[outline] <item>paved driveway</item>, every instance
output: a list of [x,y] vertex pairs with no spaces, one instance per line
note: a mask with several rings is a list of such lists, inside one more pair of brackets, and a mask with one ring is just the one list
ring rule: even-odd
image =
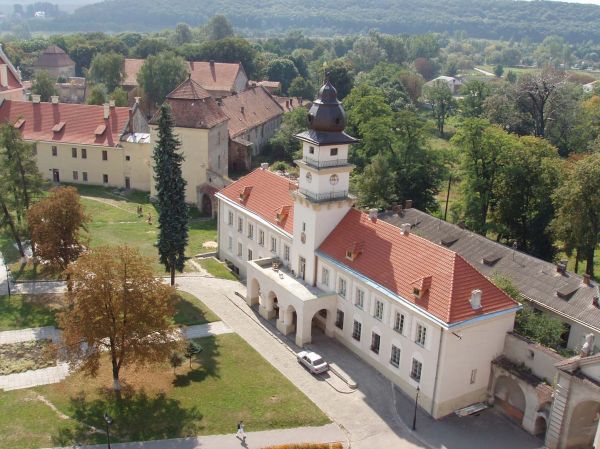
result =
[[451,418],[440,421],[433,420],[422,414],[419,418],[417,433],[413,434],[401,417],[413,409],[411,400],[396,391],[390,381],[337,342],[326,337],[317,337],[312,346],[340,367],[358,382],[359,388],[350,394],[347,389],[336,389],[324,379],[312,376],[297,363],[293,350],[297,350],[292,341],[282,336],[268,323],[258,317],[235,292],[245,296],[245,287],[240,283],[212,278],[192,277],[180,277],[177,282],[180,288],[197,296],[229,326],[259,352],[322,409],[329,417],[346,431],[353,449],[411,449],[416,448],[481,449],[533,449],[542,445],[540,441],[527,435],[523,430],[497,415],[486,425],[474,426],[465,432],[466,422],[480,423],[487,422],[485,413],[475,420],[458,421]]

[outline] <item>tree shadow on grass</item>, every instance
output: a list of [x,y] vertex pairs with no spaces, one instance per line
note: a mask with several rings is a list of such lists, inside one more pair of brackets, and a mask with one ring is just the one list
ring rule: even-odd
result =
[[[106,411],[111,415],[113,422],[110,428],[111,440],[117,442],[140,441],[173,438],[193,435],[197,433],[203,416],[195,407],[189,408],[183,408],[179,401],[168,397],[163,392],[150,396],[143,390],[136,391],[125,385],[122,390],[122,399],[117,401],[111,389],[103,388],[99,390],[99,397],[89,400],[83,392],[70,400],[71,417],[78,422],[74,429],[70,428],[59,429],[58,433],[53,439],[53,444],[63,446],[76,443],[92,443],[106,440],[104,430],[106,426],[103,416]],[[91,426],[101,430],[95,432],[89,426]]]
[[[184,387],[188,386],[193,382],[200,382],[209,377],[220,378],[219,370],[218,355],[220,354],[218,341],[216,337],[212,336],[192,340],[202,347],[202,352],[192,357],[193,369],[185,374],[178,374],[173,381],[174,387]],[[184,363],[190,363],[187,359]]]

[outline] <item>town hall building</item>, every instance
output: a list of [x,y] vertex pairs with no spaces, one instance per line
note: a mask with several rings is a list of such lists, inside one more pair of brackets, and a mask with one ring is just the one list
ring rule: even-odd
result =
[[353,207],[355,199],[349,192],[350,175],[354,167],[348,160],[349,146],[357,141],[344,132],[346,116],[334,87],[327,80],[308,113],[309,130],[295,135],[302,143],[302,158],[296,161],[300,173],[297,181],[272,173],[265,165],[217,192],[219,257],[229,262],[247,281],[247,300],[265,319],[274,320],[278,330],[286,335],[295,334],[296,345],[310,344],[313,332],[320,332],[339,341],[409,394],[420,388],[420,405],[436,419],[473,403],[486,401],[492,361],[502,353],[506,333],[512,330],[516,312],[521,307],[457,253],[411,233],[410,226],[399,228],[379,219],[375,211],[363,212]]

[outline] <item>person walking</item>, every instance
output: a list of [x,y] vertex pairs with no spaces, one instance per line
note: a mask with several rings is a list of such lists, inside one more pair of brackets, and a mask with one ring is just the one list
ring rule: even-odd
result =
[[243,433],[243,421],[239,421],[237,425],[237,432],[236,436],[240,439],[242,439]]

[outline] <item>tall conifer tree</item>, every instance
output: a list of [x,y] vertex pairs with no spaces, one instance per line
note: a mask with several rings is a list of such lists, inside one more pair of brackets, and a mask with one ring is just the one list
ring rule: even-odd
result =
[[188,208],[185,202],[186,181],[183,179],[181,167],[184,158],[179,151],[180,142],[173,132],[174,124],[169,104],[163,104],[160,109],[158,124],[158,140],[154,149],[153,157],[154,161],[156,189],[159,209],[159,237],[158,246],[160,261],[171,274],[171,286],[175,281],[175,270],[183,272],[185,248],[188,242]]

